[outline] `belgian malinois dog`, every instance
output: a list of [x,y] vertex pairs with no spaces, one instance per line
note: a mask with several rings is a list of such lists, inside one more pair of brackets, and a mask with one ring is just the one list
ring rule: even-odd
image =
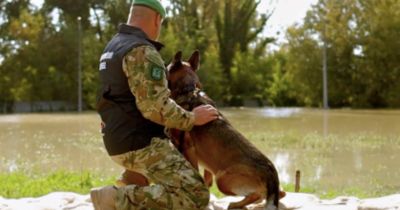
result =
[[[280,197],[284,196],[284,192],[280,192],[280,185],[277,171],[272,162],[255,147],[255,146],[233,127],[223,115],[219,112],[219,119],[202,126],[196,126],[189,132],[185,134],[181,134],[179,139],[174,141],[178,148],[196,169],[198,163],[214,175],[220,191],[227,195],[237,195],[246,196],[243,200],[229,204],[229,209],[243,208],[247,205],[265,198],[266,200],[266,209],[271,210],[277,210]],[[201,90],[201,84],[196,73],[199,66],[200,56],[198,51],[195,51],[187,62],[182,62],[182,52],[177,52],[173,60],[168,66],[168,85],[171,92],[171,97],[182,107],[190,111],[195,107],[206,104],[210,104],[215,106],[213,101]],[[210,174],[206,173],[206,183],[210,184]]]

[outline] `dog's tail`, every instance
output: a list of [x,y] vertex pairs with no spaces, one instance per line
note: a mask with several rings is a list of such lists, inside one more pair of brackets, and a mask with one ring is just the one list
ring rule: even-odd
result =
[[277,191],[275,190],[267,192],[266,202],[265,209],[266,210],[279,210],[279,185]]
[[271,170],[269,171],[270,175],[267,179],[266,182],[266,201],[265,210],[277,210],[279,209],[280,189],[280,185],[278,176],[277,171],[273,165],[271,165]]

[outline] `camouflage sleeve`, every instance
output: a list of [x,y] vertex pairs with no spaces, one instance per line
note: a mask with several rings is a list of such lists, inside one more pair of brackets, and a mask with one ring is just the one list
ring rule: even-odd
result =
[[123,60],[123,69],[127,77],[131,92],[132,92],[136,99],[136,106],[145,118],[169,128],[174,128],[187,131],[192,129],[194,122],[194,114],[185,110],[178,105],[173,100],[169,98],[170,94],[167,84],[164,62],[158,52],[153,48],[149,46],[141,46],[134,49],[125,56]]

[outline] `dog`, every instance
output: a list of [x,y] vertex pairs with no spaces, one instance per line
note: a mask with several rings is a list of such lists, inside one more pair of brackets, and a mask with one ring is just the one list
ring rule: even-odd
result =
[[[228,209],[232,209],[245,208],[247,205],[266,198],[266,210],[277,210],[279,207],[279,199],[284,196],[284,192],[280,192],[280,185],[277,171],[273,163],[248,140],[232,126],[226,118],[219,112],[219,119],[213,121],[202,126],[196,126],[189,132],[172,135],[174,143],[194,167],[198,170],[198,163],[206,169],[205,180],[208,186],[212,180],[211,174],[215,176],[216,182],[218,187],[221,192],[227,195],[238,195],[245,196],[242,201],[230,203]],[[198,106],[208,104],[215,106],[214,102],[201,90],[201,84],[196,73],[199,67],[200,55],[196,50],[191,56],[187,62],[182,61],[182,52],[177,52],[173,60],[167,67],[168,72],[167,79],[172,98],[181,106],[189,111]]]

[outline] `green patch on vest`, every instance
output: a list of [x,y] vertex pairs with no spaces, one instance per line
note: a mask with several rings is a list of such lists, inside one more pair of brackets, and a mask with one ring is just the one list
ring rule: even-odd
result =
[[164,69],[161,68],[161,67],[154,65],[151,68],[151,70],[150,74],[152,79],[157,80],[157,81],[162,79],[163,77]]

